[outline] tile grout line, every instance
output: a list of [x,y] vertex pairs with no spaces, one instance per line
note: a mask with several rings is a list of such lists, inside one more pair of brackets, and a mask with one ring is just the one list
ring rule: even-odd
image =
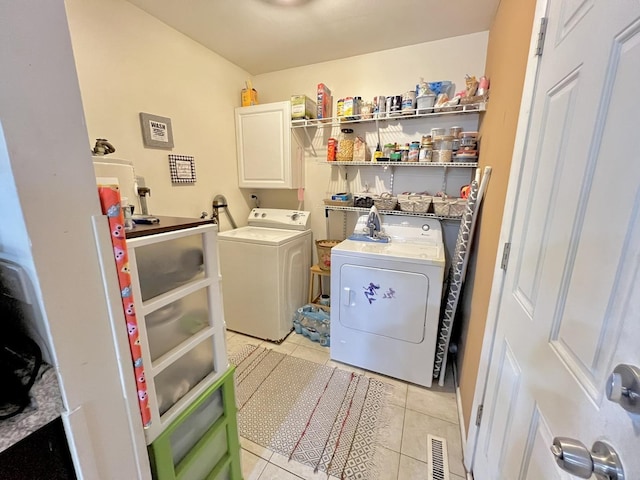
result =
[[450,421],[436,416],[432,414],[425,413],[420,411],[408,408],[405,407],[406,410],[410,410],[414,413],[416,413],[430,417],[430,418],[442,421],[459,428],[459,424]]
[[[402,454],[402,445],[404,441],[404,432],[406,417],[406,406],[405,406],[404,410],[403,414],[403,418],[401,434],[400,450],[398,460],[398,467],[396,475],[396,479],[400,480],[400,469]],[[405,405],[406,405],[406,400],[405,398]]]

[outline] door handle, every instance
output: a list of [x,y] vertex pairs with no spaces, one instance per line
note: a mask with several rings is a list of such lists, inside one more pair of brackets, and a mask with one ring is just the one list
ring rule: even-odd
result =
[[551,450],[559,467],[565,471],[580,478],[589,479],[594,473],[598,480],[624,480],[625,478],[621,461],[615,450],[609,445],[600,441],[595,441],[590,452],[586,446],[577,440],[571,438],[561,437],[554,438]]
[[342,304],[345,306],[350,307],[351,305],[351,294],[352,290],[348,287],[344,287],[342,293]]
[[640,369],[632,365],[620,364],[615,367],[614,371],[609,377],[606,387],[606,394],[608,399],[613,402],[620,404],[621,407],[630,412],[636,414],[640,414]]

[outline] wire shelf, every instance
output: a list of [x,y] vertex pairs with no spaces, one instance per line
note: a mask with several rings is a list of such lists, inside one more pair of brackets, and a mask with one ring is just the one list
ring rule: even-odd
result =
[[469,168],[476,168],[479,164],[476,162],[396,162],[398,161],[390,162],[375,162],[371,161],[361,162],[345,161],[347,162],[329,161],[321,161],[317,163],[325,163],[332,166],[359,166],[382,167],[446,167]]
[[[450,216],[438,215],[431,213],[421,213],[407,212],[399,210],[379,210],[380,215],[407,216],[430,218],[433,218],[443,220],[449,220],[460,221],[461,217],[459,216]],[[370,211],[370,208],[356,207],[348,207],[325,205],[325,210],[336,211],[355,212],[366,213]]]
[[324,119],[295,119],[291,121],[291,129],[310,127],[326,128],[329,127],[337,127],[348,124],[374,123],[377,122],[392,122],[412,119],[464,114],[478,113],[486,111],[486,101],[481,103],[462,105],[458,105],[454,107],[444,107],[447,108],[454,108],[458,110],[424,113],[402,114],[394,116],[389,116],[385,113],[376,118],[366,119],[344,120],[344,117],[332,117]]

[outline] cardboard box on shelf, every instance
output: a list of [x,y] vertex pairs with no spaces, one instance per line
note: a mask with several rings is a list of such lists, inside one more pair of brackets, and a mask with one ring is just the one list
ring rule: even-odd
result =
[[325,120],[332,117],[332,107],[333,99],[331,94],[331,90],[323,83],[319,83],[317,87],[317,118]]
[[291,100],[291,115],[292,119],[311,119],[316,118],[316,103],[305,95],[292,95]]
[[245,88],[246,89],[242,89],[241,96],[241,104],[243,107],[247,106],[258,105],[257,91],[253,88],[249,89]]

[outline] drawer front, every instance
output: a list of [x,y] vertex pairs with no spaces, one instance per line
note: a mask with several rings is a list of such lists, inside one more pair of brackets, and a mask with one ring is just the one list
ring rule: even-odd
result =
[[224,407],[221,393],[219,390],[214,392],[180,424],[170,436],[169,441],[172,453],[174,465],[178,465],[215,422],[224,414]]
[[205,274],[204,263],[204,253],[203,234],[181,237],[157,243],[136,247],[135,251],[142,301],[146,301],[180,287],[191,281],[204,278]]
[[177,478],[181,480],[204,480],[213,471],[218,463],[228,451],[227,433],[227,429],[223,426],[198,447],[199,454],[187,459],[188,463],[177,471]]
[[214,363],[214,346],[212,338],[207,338],[157,375],[154,379],[158,407],[161,416],[165,413],[202,380],[211,373],[215,372]]
[[145,324],[151,358],[153,362],[203,329],[209,326],[210,319],[208,296],[208,290],[204,288],[171,303],[145,316]]

